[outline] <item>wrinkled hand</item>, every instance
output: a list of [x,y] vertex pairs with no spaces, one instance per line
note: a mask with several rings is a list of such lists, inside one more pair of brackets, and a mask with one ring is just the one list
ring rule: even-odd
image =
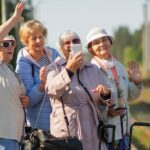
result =
[[116,110],[112,107],[109,107],[107,114],[107,115],[111,117],[118,116],[119,114],[119,116],[123,114],[124,112],[124,110],[122,109]]
[[43,66],[40,70],[39,79],[40,77],[41,83],[39,85],[39,91],[43,92],[45,88],[46,80],[47,80],[46,77],[46,66]]
[[134,82],[136,84],[138,84],[142,81],[141,74],[138,63],[134,61],[133,61],[129,62],[129,63],[127,72],[130,80]]
[[43,84],[47,83],[46,82],[46,66],[42,66],[44,67],[41,67],[39,77]]
[[94,90],[93,88],[92,92],[102,94],[105,96],[108,96],[106,95],[110,94],[110,89],[108,89],[108,87],[103,85],[98,85]]
[[19,97],[23,107],[27,107],[29,104],[29,97],[27,96],[21,96]]
[[83,64],[84,56],[82,53],[83,52],[79,52],[73,56],[71,53],[70,55],[66,65],[66,69],[70,70],[70,71],[74,72],[79,69],[82,65]]
[[21,22],[23,19],[22,15],[25,5],[25,3],[24,2],[21,2],[17,3],[17,4],[15,8],[15,10],[13,16],[16,20],[17,22]]
[[[93,93],[98,93],[99,95],[102,94],[105,96],[109,95],[110,93],[110,89],[106,86],[102,85],[98,85],[95,89],[92,90]],[[101,98],[100,97],[100,101],[104,104],[108,106],[110,106],[114,103],[113,102],[111,99],[105,100],[104,100]]]

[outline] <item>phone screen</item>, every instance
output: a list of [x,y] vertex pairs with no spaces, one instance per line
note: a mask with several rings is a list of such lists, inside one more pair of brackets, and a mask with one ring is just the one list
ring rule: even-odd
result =
[[75,44],[71,45],[71,51],[74,56],[75,54],[82,51],[82,44]]

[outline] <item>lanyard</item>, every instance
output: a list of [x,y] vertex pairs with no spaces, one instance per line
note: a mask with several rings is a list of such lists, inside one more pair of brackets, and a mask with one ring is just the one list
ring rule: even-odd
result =
[[114,79],[117,87],[119,86],[119,79],[117,71],[115,66],[112,68],[111,68]]

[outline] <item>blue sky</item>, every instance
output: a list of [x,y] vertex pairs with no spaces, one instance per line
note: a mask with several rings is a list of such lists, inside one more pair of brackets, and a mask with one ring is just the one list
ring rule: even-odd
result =
[[64,31],[68,29],[70,29],[78,33],[82,40],[84,44],[86,40],[86,36],[89,30],[93,27],[98,25],[106,29],[109,33],[113,35],[114,31],[115,30],[120,26],[124,25],[129,27],[130,31],[135,31],[135,30],[140,28],[143,23],[144,19],[143,18],[143,4],[147,1],[143,0],[33,0],[34,8],[34,18],[40,20],[48,29],[48,36],[47,40],[48,44],[52,46],[56,46],[56,42],[59,35]]

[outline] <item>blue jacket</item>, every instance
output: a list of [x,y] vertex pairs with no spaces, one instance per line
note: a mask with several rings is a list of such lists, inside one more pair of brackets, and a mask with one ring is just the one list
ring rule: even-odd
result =
[[[40,66],[30,55],[26,49],[27,48],[24,48],[20,50],[18,54],[17,61],[16,71],[19,75],[23,82],[26,88],[27,94],[29,97],[30,102],[28,107],[27,107],[25,111],[26,113],[27,122],[33,129],[35,126],[35,125],[42,103],[43,97],[44,99],[45,92],[40,92],[38,89],[38,87],[41,81],[39,78],[39,74]],[[49,96],[46,95],[44,102],[39,118],[36,128],[40,128],[45,130],[49,130],[50,126],[50,114],[52,110],[49,99]],[[45,47],[45,50],[48,57],[50,61],[51,62],[55,60],[59,54],[55,49],[49,47]]]

